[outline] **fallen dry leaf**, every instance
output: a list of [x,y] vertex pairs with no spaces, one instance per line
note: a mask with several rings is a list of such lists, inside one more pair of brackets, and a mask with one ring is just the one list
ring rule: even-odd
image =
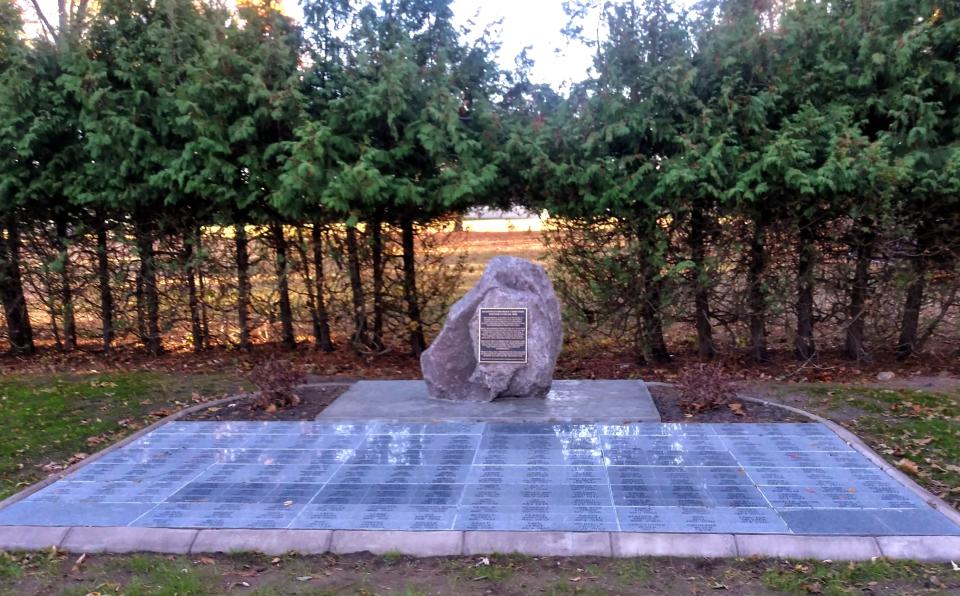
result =
[[728,403],[727,405],[734,415],[739,416],[745,416],[745,412],[741,403],[738,402]]
[[215,564],[215,560],[211,558],[207,557],[200,557],[197,562],[197,563],[205,565],[213,565]]
[[896,463],[896,466],[902,471],[908,474],[915,476],[919,475],[919,468],[917,464],[909,459],[903,458]]
[[70,573],[80,573],[80,571],[83,566],[83,562],[87,560],[87,553],[84,553],[78,557],[77,556],[77,560],[73,562],[73,567],[70,568]]

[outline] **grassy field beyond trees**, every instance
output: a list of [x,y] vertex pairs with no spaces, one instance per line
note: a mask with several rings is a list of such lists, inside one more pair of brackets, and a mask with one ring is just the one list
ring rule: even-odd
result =
[[[955,2],[892,0],[861,2],[706,0],[689,5],[665,0],[567,3],[570,42],[588,44],[596,56],[591,74],[562,92],[530,79],[528,60],[505,69],[494,30],[457,31],[450,0],[305,0],[303,22],[294,22],[268,0],[227,5],[207,0],[81,0],[43,17],[37,39],[25,37],[21,2],[0,3],[0,290],[5,322],[2,338],[17,357],[50,348],[65,351],[137,344],[149,352],[312,342],[323,353],[347,348],[367,355],[401,349],[417,355],[425,348],[451,303],[480,269],[464,250],[538,252],[528,237],[512,236],[521,248],[452,230],[469,208],[518,206],[551,213],[545,236],[546,261],[564,304],[569,337],[592,337],[629,346],[637,363],[659,365],[682,353],[702,358],[738,356],[760,363],[787,353],[808,364],[827,352],[856,362],[924,354],[956,362],[960,345],[960,9]],[[599,9],[600,24],[585,21]]]

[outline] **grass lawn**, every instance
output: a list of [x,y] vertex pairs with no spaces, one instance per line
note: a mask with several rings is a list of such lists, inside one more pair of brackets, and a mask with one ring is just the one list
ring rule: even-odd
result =
[[856,592],[879,594],[951,593],[960,589],[960,573],[951,571],[949,566],[885,561],[855,563],[792,562],[748,559],[722,560],[670,559],[538,558],[514,555],[417,559],[398,555],[300,556],[269,557],[245,553],[191,558],[159,555],[89,556],[78,562],[77,554],[53,553],[11,553],[0,558],[0,590],[6,593],[163,595],[248,594],[266,595],[389,594],[415,595],[426,594],[589,595],[622,594],[696,594],[715,593],[748,594],[792,593],[797,594],[840,594]]
[[[398,555],[288,556],[275,558],[244,554],[186,558],[160,555],[93,556],[56,552],[0,553],[0,594],[223,594],[568,594],[719,593],[748,594],[784,593],[835,594],[862,592],[877,594],[960,593],[960,573],[951,566],[880,560],[855,564],[808,561],[746,560],[551,558],[508,556],[414,559]],[[91,375],[25,375],[0,377],[0,495],[6,496],[73,461],[102,448],[179,407],[246,387],[238,376],[135,372]],[[894,463],[906,460],[915,465],[917,481],[956,504],[960,497],[960,394],[889,390],[839,385],[792,385],[788,393],[802,400],[792,402],[843,422]]]
[[228,375],[190,375],[144,372],[86,375],[11,375],[0,377],[0,500],[5,497],[103,448],[154,421],[198,400],[236,392],[246,384],[237,377]]

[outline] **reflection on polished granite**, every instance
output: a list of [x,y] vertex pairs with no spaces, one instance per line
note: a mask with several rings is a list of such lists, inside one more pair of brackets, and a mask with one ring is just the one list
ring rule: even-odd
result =
[[353,421],[359,419],[391,420],[405,423],[440,421],[471,422],[592,422],[615,423],[638,422],[660,422],[661,418],[645,382],[638,379],[626,380],[554,380],[546,397],[502,397],[489,402],[455,401],[434,399],[430,397],[425,382],[421,380],[396,380],[358,381],[321,412],[317,420],[323,422]]
[[399,423],[341,423],[311,422],[172,422],[0,511],[0,525],[123,526],[189,528],[291,528],[433,530],[527,530],[884,535],[960,535],[960,529],[820,424],[755,424]]

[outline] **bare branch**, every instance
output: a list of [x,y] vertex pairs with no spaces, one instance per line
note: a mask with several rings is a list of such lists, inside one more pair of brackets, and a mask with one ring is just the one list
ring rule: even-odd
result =
[[35,11],[42,24],[45,33],[56,42],[58,38],[57,32],[50,24],[39,5],[38,0],[31,0]]

